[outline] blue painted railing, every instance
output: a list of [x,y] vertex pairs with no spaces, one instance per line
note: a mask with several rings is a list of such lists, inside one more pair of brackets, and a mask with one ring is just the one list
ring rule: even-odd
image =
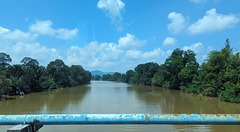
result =
[[8,125],[23,124],[46,125],[57,125],[78,124],[217,124],[225,124],[227,125],[232,124],[232,125],[236,124],[240,124],[240,114],[45,114],[41,115],[0,115],[0,125]]

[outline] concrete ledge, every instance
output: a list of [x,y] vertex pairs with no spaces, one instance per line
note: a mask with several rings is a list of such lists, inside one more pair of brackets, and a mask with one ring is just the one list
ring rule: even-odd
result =
[[43,125],[38,125],[24,124],[20,124],[18,125],[17,125],[7,130],[7,132],[34,132],[38,131],[42,126],[43,128]]

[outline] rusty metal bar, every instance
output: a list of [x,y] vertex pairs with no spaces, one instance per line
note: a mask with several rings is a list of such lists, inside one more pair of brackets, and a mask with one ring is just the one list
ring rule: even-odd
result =
[[10,125],[23,124],[46,125],[53,125],[86,124],[217,124],[232,124],[232,125],[236,124],[240,124],[240,114],[45,114],[41,115],[0,115],[0,125]]

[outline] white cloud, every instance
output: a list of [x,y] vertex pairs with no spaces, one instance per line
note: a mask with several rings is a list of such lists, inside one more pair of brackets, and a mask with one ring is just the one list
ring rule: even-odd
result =
[[203,3],[209,0],[188,0],[191,2],[199,4],[199,3]]
[[[97,69],[105,71],[114,71],[125,72],[129,69],[133,69],[139,64],[149,62],[156,62],[160,64],[168,57],[171,51],[163,51],[162,49],[158,48],[148,51],[144,51],[137,49],[147,43],[145,40],[140,40],[133,35],[128,33],[123,37],[119,38],[117,43],[112,42],[108,43],[99,43],[95,41],[88,44],[83,47],[75,46],[71,46],[62,52],[67,54],[61,56],[59,51],[54,48],[49,48],[40,44],[36,39],[41,34],[36,31],[24,32],[20,30],[16,30],[12,31],[8,29],[1,27],[0,42],[1,52],[4,52],[10,55],[13,61],[12,64],[19,64],[21,60],[25,57],[30,57],[38,60],[40,64],[46,66],[49,62],[59,58],[63,60],[66,64],[70,65],[74,64],[81,65],[88,70],[95,70]],[[57,38],[56,31],[63,32],[58,29],[54,29],[55,33],[54,34]],[[42,30],[42,35],[51,35]]]
[[0,26],[0,34],[5,33],[11,31],[8,29],[4,28]]
[[163,63],[169,54],[169,51],[164,51],[159,48],[154,49],[151,51],[142,51],[135,49],[120,49],[116,43],[104,43],[92,42],[90,43],[84,47],[73,46],[68,49],[67,54],[67,58],[66,62],[68,65],[77,64],[82,64],[86,69],[93,70],[97,69],[105,71],[112,71],[127,72],[124,70],[132,69],[137,66],[137,64],[149,62],[152,62]]
[[41,65],[45,65],[46,66],[49,62],[54,60],[58,58],[60,59],[62,58],[59,54],[57,50],[54,48],[48,48],[44,46],[42,46],[38,43],[25,43],[19,42],[13,45],[10,45],[10,49],[11,47],[12,51],[7,51],[11,53],[8,53],[13,56],[13,63],[20,63],[20,62],[24,57],[28,57],[28,56],[38,60],[39,61]]
[[[159,48],[154,49],[153,51],[145,52],[143,53],[142,58],[148,59],[149,61],[156,60],[160,57],[165,56],[166,53],[162,50]],[[155,61],[153,62],[157,62],[159,61]]]
[[185,50],[185,51],[190,49],[190,50],[194,51],[197,55],[196,54],[196,58],[198,62],[198,63],[202,63],[204,60],[206,56],[209,52],[209,50],[208,50],[210,47],[205,48],[203,44],[200,42],[196,43],[195,43],[189,46],[185,46],[181,49]]
[[139,40],[135,37],[136,36],[128,33],[127,33],[125,37],[121,37],[118,41],[118,48],[123,49],[135,49],[142,46],[146,44],[146,40]]
[[24,32],[20,30],[17,29],[13,31],[8,30],[7,32],[2,33],[0,37],[3,39],[11,41],[16,41],[14,42],[22,41],[26,42],[31,41],[37,37],[37,34],[33,34]]
[[29,27],[31,28],[29,28],[31,32],[33,32],[37,33],[41,35],[47,35],[51,36],[55,35],[55,30],[51,28],[52,22],[49,20],[45,21],[35,21],[37,22]]
[[57,33],[56,38],[62,39],[66,39],[64,40],[70,39],[74,36],[77,36],[78,30],[77,28],[71,30],[67,29],[61,29],[63,28],[56,30],[56,35]]
[[1,52],[5,52],[5,53],[9,54],[12,59],[12,63],[15,64],[19,64],[21,60],[25,57],[31,57],[38,60],[39,61],[41,65],[45,65],[45,66],[51,61],[57,58],[61,58],[61,57],[58,52],[55,48],[48,48],[39,44],[39,43],[35,41],[35,40],[37,36],[34,32],[34,34],[25,32],[22,31],[17,29],[13,31],[10,30],[5,28],[0,27],[0,32],[1,30],[0,37],[0,42]]
[[185,29],[186,25],[186,21],[182,14],[181,13],[171,12],[170,14],[169,12],[168,19],[170,19],[171,22],[168,26],[169,33],[170,32],[173,34],[177,34],[181,32],[181,31]]
[[189,50],[188,49],[192,50],[196,53],[198,54],[199,53],[203,51],[204,49],[204,47],[202,43],[200,42],[193,44],[190,46],[185,46],[181,49],[185,50]]
[[209,32],[218,31],[225,29],[233,28],[239,23],[240,19],[235,15],[231,14],[227,15],[219,14],[215,11],[217,10],[213,8],[213,9],[206,11],[206,12],[205,16],[201,19],[200,19],[193,24],[189,26],[187,30],[188,30],[190,34],[197,34]]
[[136,50],[128,50],[128,52],[127,50],[125,54],[128,59],[128,60],[132,61],[140,59],[140,58],[142,55],[143,54],[142,51]]
[[177,40],[175,38],[171,37],[168,37],[164,40],[163,45],[164,46],[172,46],[176,44]]
[[70,39],[75,36],[77,35],[78,31],[78,29],[77,28],[70,30],[71,29],[62,28],[58,29],[54,29],[50,26],[52,26],[52,22],[49,20],[45,20],[47,21],[35,21],[37,22],[29,27],[31,28],[29,28],[31,32],[36,33],[41,35],[56,36],[56,38],[62,39],[67,40],[65,39]]
[[67,50],[67,58],[66,63],[70,65],[73,64],[81,64],[85,67],[90,68],[109,68],[111,64],[118,62],[121,58],[122,50],[121,50],[117,48],[117,44],[113,43],[105,43],[97,44],[99,43],[95,41],[88,44],[84,47],[72,46]]
[[99,0],[98,4],[97,5],[98,8],[102,10],[106,11],[108,17],[109,16],[111,19],[113,24],[115,24],[118,28],[118,30],[122,30],[122,17],[121,13],[124,9],[125,5],[121,0]]
[[121,11],[124,9],[125,5],[121,0],[99,0],[98,4],[97,5],[98,8],[103,10],[107,11],[109,16],[113,19],[115,19],[117,17],[121,18]]

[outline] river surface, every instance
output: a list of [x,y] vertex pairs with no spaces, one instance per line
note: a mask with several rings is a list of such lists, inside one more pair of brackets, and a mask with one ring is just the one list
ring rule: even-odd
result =
[[[91,84],[68,88],[55,90],[50,92],[34,93],[22,96],[18,96],[17,99],[2,101],[0,101],[0,114],[66,114],[119,114],[128,113],[171,114],[236,114],[240,114],[240,104],[223,102],[219,101],[218,98],[207,97],[199,95],[183,93],[177,90],[172,90],[158,87],[135,85],[131,85],[124,83],[101,81],[92,81]],[[50,132],[54,131],[63,132],[76,132],[80,131],[85,132],[154,132],[176,131],[178,132],[193,131],[212,131],[223,132],[240,131],[240,125],[69,125],[61,125],[57,126],[53,125],[49,125],[40,129],[40,132]],[[0,132],[4,132],[12,126],[0,126]]]

